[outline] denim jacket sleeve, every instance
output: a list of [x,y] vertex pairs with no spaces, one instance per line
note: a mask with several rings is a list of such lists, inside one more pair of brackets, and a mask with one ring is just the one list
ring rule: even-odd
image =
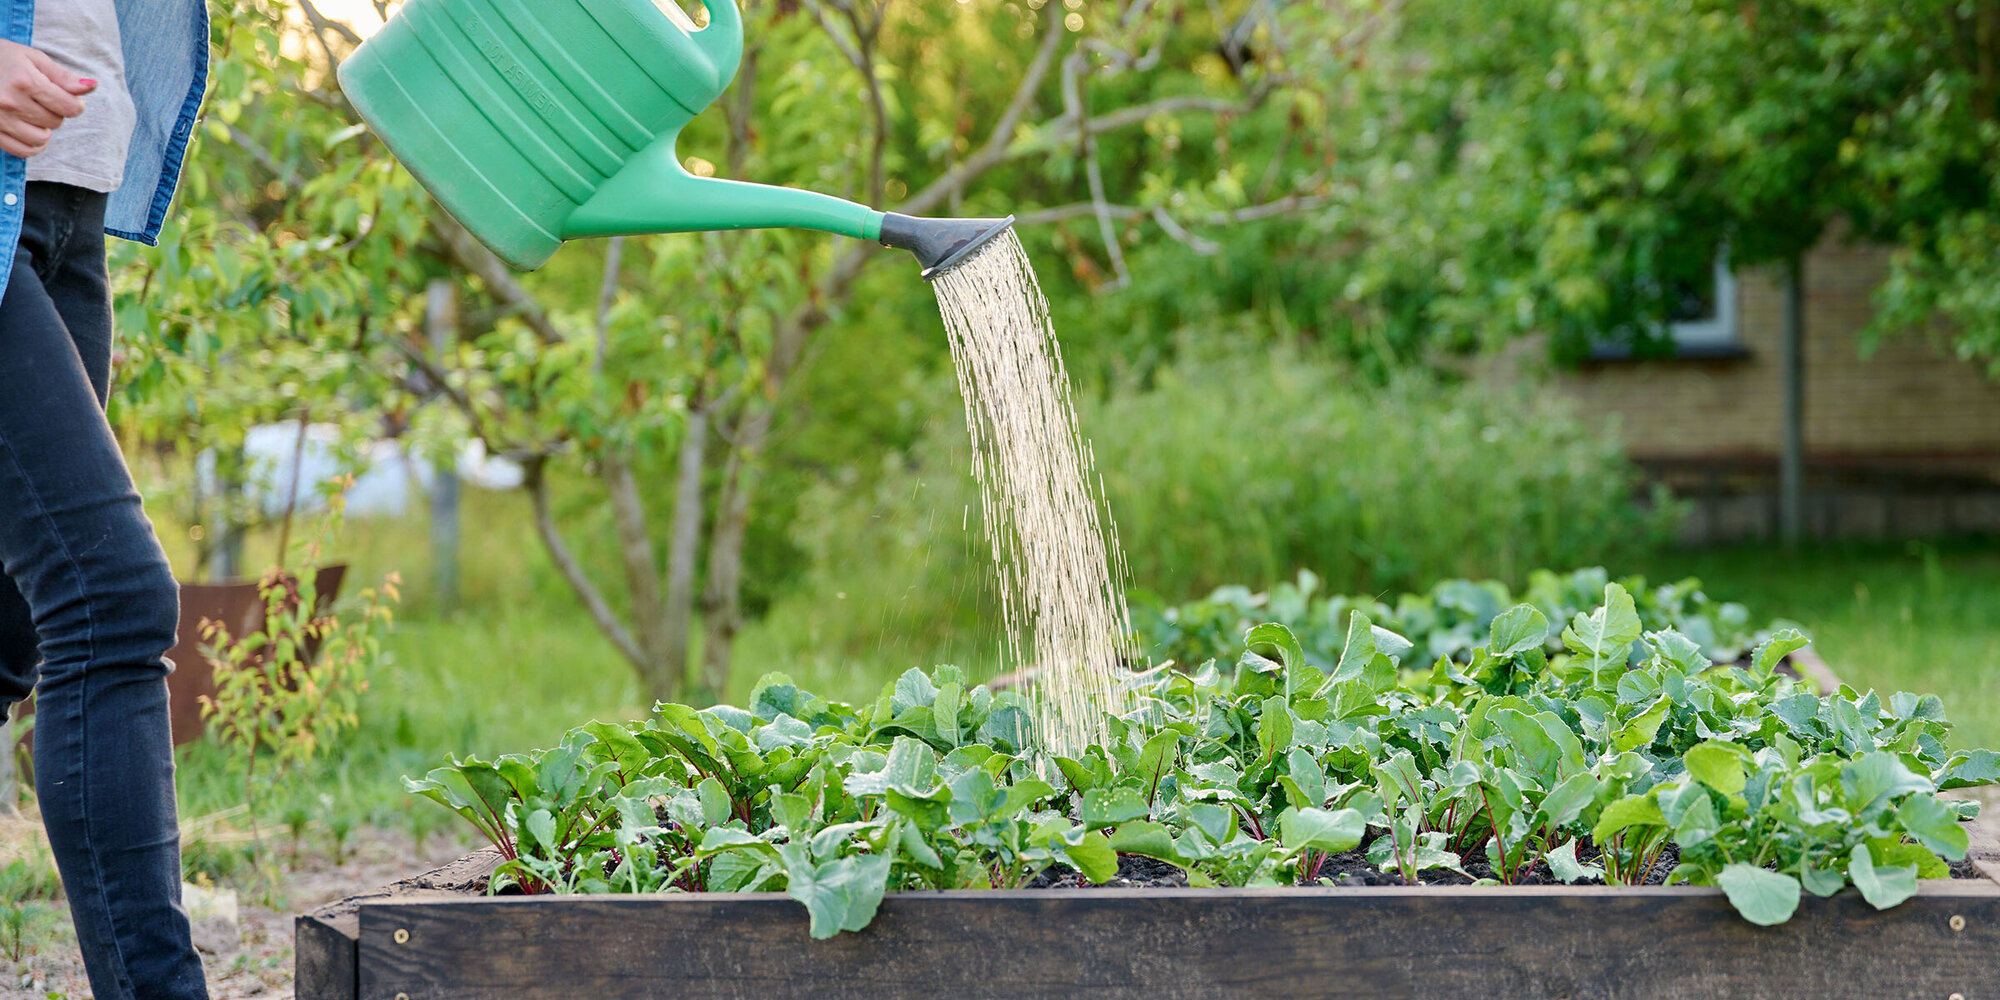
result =
[[[115,0],[124,50],[126,83],[139,113],[122,185],[107,201],[106,228],[110,235],[155,245],[174,193],[207,82],[209,30],[205,0]],[[20,234],[27,164],[20,158],[0,152],[0,289],[5,287]],[[0,38],[31,46],[36,0],[0,0]]]
[[108,234],[155,245],[180,176],[183,161],[206,88],[209,52],[209,29],[205,0],[116,0],[124,56],[126,81],[137,111],[137,123],[130,147],[122,186],[110,196],[105,214]]

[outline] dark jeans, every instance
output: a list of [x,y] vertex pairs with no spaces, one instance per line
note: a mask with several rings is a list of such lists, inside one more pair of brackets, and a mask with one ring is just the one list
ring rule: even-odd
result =
[[0,305],[0,583],[0,707],[36,692],[35,775],[38,802],[62,879],[94,994],[101,1000],[206,998],[204,978],[180,901],[181,875],[164,655],[174,644],[178,589],[102,411],[108,392],[112,322],[102,230],[106,196],[62,184],[30,183],[20,243]]

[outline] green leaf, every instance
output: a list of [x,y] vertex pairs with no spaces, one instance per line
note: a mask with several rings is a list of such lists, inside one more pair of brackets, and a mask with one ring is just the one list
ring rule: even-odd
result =
[[1317,808],[1286,809],[1280,816],[1280,841],[1289,849],[1295,851],[1311,848],[1334,853],[1344,852],[1358,845],[1365,831],[1365,823],[1361,814],[1353,809],[1328,810]]
[[944,865],[942,859],[933,847],[925,841],[923,832],[915,823],[901,823],[895,839],[902,855],[914,863],[930,869],[942,869]]
[[1785,656],[1806,646],[1810,641],[1804,633],[1794,628],[1785,628],[1774,632],[1768,640],[1757,648],[1752,660],[1752,669],[1759,673],[1766,673],[1776,668]]
[[948,683],[940,686],[932,705],[932,720],[934,729],[942,743],[955,747],[961,742],[961,733],[958,719],[962,697],[962,685],[955,683]]
[[617,767],[627,778],[636,777],[652,762],[653,756],[641,742],[624,726],[600,722],[592,722],[580,728],[595,738],[588,750],[593,753],[615,762]]
[[1126,821],[1145,817],[1151,810],[1144,796],[1136,789],[1125,785],[1111,789],[1093,789],[1082,794],[1081,817],[1088,829],[1099,829],[1115,826]]
[[1631,595],[1620,584],[1610,583],[1606,585],[1604,605],[1587,615],[1579,613],[1562,635],[1563,642],[1571,651],[1601,663],[1622,663],[1629,657],[1631,645],[1640,638],[1643,627]]
[[1984,749],[1953,754],[1939,775],[1938,788],[1944,790],[2000,783],[2000,752]]
[[1287,699],[1282,696],[1273,696],[1264,700],[1258,722],[1258,736],[1261,760],[1271,760],[1277,753],[1290,747],[1294,730],[1293,718]]
[[1897,812],[1897,818],[1904,830],[1930,851],[1952,860],[1961,860],[1969,847],[1969,833],[1960,823],[1956,811],[1930,795],[1913,795],[1902,803]]
[[1784,923],[1794,915],[1801,897],[1800,882],[1789,875],[1744,863],[1727,864],[1715,880],[1738,912],[1748,921],[1763,926],[1771,926]]
[[1911,771],[1896,755],[1881,751],[1873,751],[1861,755],[1843,767],[1841,773],[1841,784],[1848,798],[1849,808],[1857,814],[1866,813],[1897,796],[1914,792],[1930,792],[1934,789],[1930,780]]
[[1578,842],[1573,839],[1544,855],[1553,875],[1563,883],[1572,883],[1591,878],[1602,878],[1605,870],[1597,864],[1585,865],[1578,862],[1575,855]]
[[1520,604],[1493,619],[1489,629],[1489,651],[1496,656],[1510,656],[1540,647],[1546,639],[1549,627],[1549,620],[1540,610],[1529,604]]
[[1597,776],[1588,771],[1578,771],[1555,786],[1543,799],[1541,809],[1548,823],[1556,827],[1565,826],[1574,820],[1596,799],[1602,783]]
[[537,809],[530,813],[525,824],[525,828],[533,840],[553,855],[561,850],[562,846],[558,841],[555,818],[549,810]]
[[896,736],[885,763],[881,770],[851,773],[844,779],[844,788],[851,795],[880,795],[892,790],[917,798],[925,798],[935,790],[937,782],[937,755],[925,741],[907,736]]
[[1850,857],[1849,876],[1866,900],[1877,909],[1888,909],[1908,899],[1917,892],[1917,868],[1913,865],[1876,868],[1867,843],[1855,847]]
[[718,826],[709,828],[703,832],[697,848],[697,854],[706,855],[742,847],[752,847],[775,851],[774,847],[757,836],[739,828]]
[[1281,661],[1287,670],[1286,691],[1288,695],[1293,692],[1291,673],[1305,666],[1307,662],[1303,649],[1293,632],[1283,624],[1265,623],[1248,629],[1244,640],[1246,647],[1273,646],[1279,651]]
[[[1409,752],[1399,750],[1373,769],[1377,784],[1384,787],[1384,796],[1392,801],[1403,801],[1417,803],[1422,801],[1422,781],[1416,760]],[[1308,802],[1300,805],[1322,805],[1323,797],[1320,801]]]
[[1670,700],[1663,696],[1644,712],[1630,719],[1615,732],[1612,745],[1619,751],[1628,751],[1646,747],[1653,742],[1671,707]]
[[1146,740],[1135,763],[1138,777],[1144,782],[1149,791],[1156,789],[1162,774],[1171,769],[1174,763],[1181,736],[1178,731],[1171,729],[1162,729]]
[[723,823],[732,815],[733,807],[731,796],[725,787],[713,777],[704,779],[696,785],[695,789],[701,808],[704,822],[710,827]]
[[1312,753],[1302,748],[1295,748],[1288,753],[1286,759],[1287,773],[1282,777],[1293,805],[1302,806],[1322,806],[1326,801],[1326,777],[1323,769]]
[[1836,869],[1821,869],[1807,864],[1801,866],[1800,879],[1807,890],[1822,898],[1830,897],[1839,892],[1847,883],[1846,875]]
[[938,690],[929,675],[917,668],[911,668],[898,678],[894,685],[891,697],[892,714],[898,717],[916,707],[930,707],[937,698]]
[[863,929],[873,918],[885,893],[893,859],[891,855],[867,855],[843,857],[818,865],[811,864],[804,845],[788,844],[779,848],[785,863],[788,895],[805,905],[810,915],[810,935],[816,939],[831,938],[841,930],[856,931]]
[[1074,791],[1082,792],[1108,785],[1114,779],[1109,763],[1099,756],[1091,755],[1079,760],[1060,756],[1054,756],[1055,763]]
[[997,705],[987,715],[979,730],[979,739],[1009,753],[1017,754],[1029,747],[1033,731],[1033,716],[1027,709],[1019,705],[1009,703]]
[[1110,841],[1104,834],[1086,832],[1078,845],[1062,845],[1062,854],[1086,879],[1095,884],[1108,881],[1117,875],[1119,868],[1118,856]]
[[[1414,648],[1414,643],[1399,634],[1379,626],[1371,626],[1371,635],[1379,657],[1391,662],[1398,661]],[[1383,659],[1371,660],[1371,666],[1379,667]]]
[[1361,610],[1351,612],[1346,639],[1335,670],[1326,680],[1314,697],[1319,697],[1334,684],[1360,678],[1374,657],[1377,651],[1370,618]]
[[1746,781],[1744,753],[1739,745],[1725,741],[1709,740],[1690,748],[1684,755],[1684,762],[1690,775],[1707,786],[1726,795],[1737,795],[1743,791]]
[[1120,853],[1141,855],[1179,865],[1181,858],[1170,833],[1162,823],[1140,820],[1135,820],[1121,825],[1110,836],[1109,843],[1114,850]]
[[1666,826],[1666,821],[1656,801],[1646,795],[1629,795],[1606,806],[1592,832],[1593,841],[1603,843],[1620,831],[1635,826]]

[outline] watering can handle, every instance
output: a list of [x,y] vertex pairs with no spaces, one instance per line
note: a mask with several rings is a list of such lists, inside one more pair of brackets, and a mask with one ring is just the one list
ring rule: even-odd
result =
[[710,56],[717,75],[717,86],[725,88],[732,82],[740,63],[743,46],[743,27],[739,10],[734,0],[701,0],[709,15],[707,25],[691,36]]

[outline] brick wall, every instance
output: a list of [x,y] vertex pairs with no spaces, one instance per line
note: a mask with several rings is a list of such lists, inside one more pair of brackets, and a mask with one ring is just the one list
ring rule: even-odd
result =
[[[1809,464],[1905,465],[1914,471],[1936,466],[2000,481],[2000,384],[1920,333],[1890,338],[1870,359],[1861,358],[1856,333],[1871,318],[1871,295],[1886,273],[1888,250],[1828,238],[1805,261],[1805,438]],[[1632,454],[1641,460],[1774,459],[1780,437],[1782,393],[1780,374],[1783,292],[1781,271],[1774,268],[1738,273],[1738,337],[1750,354],[1742,359],[1590,363],[1581,370],[1556,374],[1555,386],[1588,413],[1616,414]]]

